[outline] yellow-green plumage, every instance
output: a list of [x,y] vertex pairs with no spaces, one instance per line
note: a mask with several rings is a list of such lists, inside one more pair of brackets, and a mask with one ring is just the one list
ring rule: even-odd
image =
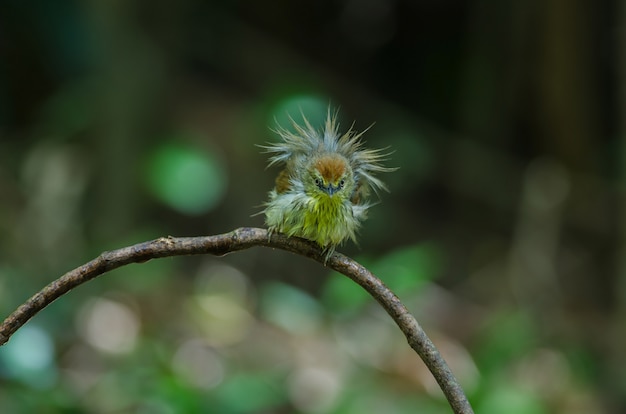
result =
[[269,194],[269,200],[265,206],[266,223],[271,233],[275,231],[312,240],[330,252],[347,238],[355,241],[356,233],[370,206],[367,200],[370,190],[387,189],[373,174],[392,170],[379,165],[385,155],[379,150],[363,149],[359,139],[362,134],[355,134],[352,128],[342,135],[338,134],[337,114],[329,111],[324,130],[320,131],[315,130],[304,117],[304,127],[292,120],[295,132],[280,128],[276,131],[284,141],[265,146],[266,151],[272,154],[269,165],[284,164],[284,169],[278,176],[275,187]]

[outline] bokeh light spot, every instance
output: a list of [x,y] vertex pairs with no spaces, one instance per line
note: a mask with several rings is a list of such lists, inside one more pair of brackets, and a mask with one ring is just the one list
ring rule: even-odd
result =
[[200,150],[176,143],[167,143],[156,149],[148,158],[146,173],[147,185],[152,194],[166,205],[182,213],[193,215],[205,213],[214,207],[221,201],[227,186],[227,174],[218,157],[204,149]]
[[180,346],[173,357],[172,364],[174,371],[186,382],[198,388],[209,389],[215,387],[223,380],[224,374],[224,367],[220,357],[200,340],[192,340],[184,343]]
[[132,309],[126,305],[119,302],[103,298],[98,298],[87,303],[79,314],[78,329],[81,335],[85,341],[95,348],[101,351],[118,354],[130,352],[134,347],[138,338],[140,326],[140,322],[138,317]]
[[269,283],[263,287],[261,294],[261,311],[264,318],[269,321],[282,328],[295,334],[303,334],[312,333],[320,327],[321,323],[321,309],[319,303],[312,297],[303,291],[289,285],[278,283]]
[[329,100],[319,96],[302,94],[304,95],[292,95],[278,102],[272,111],[269,124],[274,126],[277,124],[286,129],[293,130],[290,117],[298,123],[302,123],[302,115],[303,113],[314,128],[321,128],[326,118],[329,102]]
[[326,369],[311,367],[298,370],[290,377],[289,384],[289,393],[291,400],[300,412],[311,413],[320,413],[329,412],[336,403],[338,397],[342,390],[342,382],[337,372]]
[[3,348],[0,354],[0,358],[5,369],[8,375],[17,378],[30,385],[39,388],[47,387],[52,385],[56,379],[57,373],[54,363],[54,346],[50,337],[45,331],[35,325],[26,325],[19,330]]
[[238,343],[246,336],[253,322],[253,318],[248,311],[240,301],[228,294],[220,293],[216,294],[195,294],[188,303],[188,310],[190,317],[194,319],[201,330],[205,333],[207,341],[215,346],[221,346]]

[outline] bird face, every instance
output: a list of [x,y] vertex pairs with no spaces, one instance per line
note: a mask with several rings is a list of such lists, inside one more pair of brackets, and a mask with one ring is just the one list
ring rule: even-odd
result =
[[318,178],[314,181],[318,189],[326,193],[331,196],[344,188],[345,184],[345,180],[343,178],[336,183],[325,183],[323,179]]
[[337,154],[325,154],[312,160],[309,170],[310,172],[311,188],[331,197],[337,195],[347,193],[346,189],[353,181],[352,172],[347,160],[344,157]]

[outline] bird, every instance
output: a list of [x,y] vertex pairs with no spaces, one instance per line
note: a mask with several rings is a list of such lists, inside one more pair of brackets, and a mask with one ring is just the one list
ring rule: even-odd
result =
[[293,129],[288,129],[279,125],[273,130],[282,140],[261,146],[269,155],[268,168],[277,165],[283,166],[275,181],[275,186],[268,194],[268,200],[264,205],[265,222],[270,236],[276,232],[313,241],[326,252],[326,259],[347,239],[357,242],[356,235],[372,204],[369,200],[372,191],[377,194],[381,190],[389,191],[387,187],[375,174],[396,170],[382,165],[389,155],[386,148],[378,149],[366,149],[361,138],[371,126],[358,134],[354,129],[354,122],[345,133],[339,133],[338,110],[329,109],[322,129],[315,129],[301,110],[302,124],[289,117]]

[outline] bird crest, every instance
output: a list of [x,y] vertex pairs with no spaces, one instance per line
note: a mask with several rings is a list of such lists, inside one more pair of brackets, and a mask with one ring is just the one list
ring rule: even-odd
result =
[[342,157],[332,154],[328,154],[319,158],[314,164],[314,168],[318,171],[326,183],[335,183],[343,177],[346,171],[346,160]]
[[321,164],[316,167],[324,179],[337,178],[337,172],[347,167],[351,168],[356,179],[360,194],[358,198],[362,200],[370,188],[377,193],[380,189],[387,190],[385,184],[374,175],[378,173],[395,171],[397,169],[384,167],[382,163],[389,155],[385,149],[365,149],[360,138],[369,128],[357,133],[352,126],[343,134],[339,133],[338,111],[333,111],[329,107],[323,131],[319,131],[312,126],[306,117],[302,113],[303,125],[297,123],[293,118],[289,116],[294,132],[279,125],[273,130],[281,137],[282,141],[261,146],[270,155],[268,167],[277,164],[286,164],[288,169],[292,170],[297,169],[299,160],[308,159],[313,156],[320,156]]

